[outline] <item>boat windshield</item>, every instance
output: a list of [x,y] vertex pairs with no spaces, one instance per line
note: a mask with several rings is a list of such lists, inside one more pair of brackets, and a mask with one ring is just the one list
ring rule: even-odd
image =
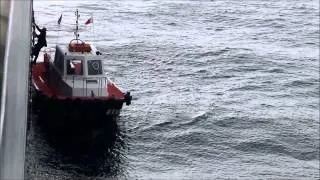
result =
[[102,73],[102,64],[101,60],[89,60],[88,62],[87,60],[88,70],[88,75],[101,75]]
[[83,75],[83,61],[81,60],[67,60],[67,75]]

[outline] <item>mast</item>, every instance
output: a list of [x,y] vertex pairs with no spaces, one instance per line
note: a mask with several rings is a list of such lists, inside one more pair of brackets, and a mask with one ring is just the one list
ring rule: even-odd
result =
[[76,40],[79,40],[79,36],[78,29],[79,31],[78,26],[78,20],[80,16],[78,12],[78,8],[75,13],[76,17],[76,29],[74,33],[76,37]]

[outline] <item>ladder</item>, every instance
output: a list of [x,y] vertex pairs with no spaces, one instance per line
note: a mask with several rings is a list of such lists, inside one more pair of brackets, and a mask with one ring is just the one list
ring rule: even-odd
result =
[[[35,28],[34,24],[32,24],[32,29],[30,47],[31,47],[30,52],[29,64],[28,81],[28,106],[27,127],[27,131],[29,131],[31,127],[33,115],[33,110],[32,112],[33,107],[32,100],[33,96],[34,92],[33,94],[32,74],[32,65],[33,57],[31,53],[32,53],[32,47],[34,46],[35,42],[34,31],[35,33]],[[32,6],[32,23],[35,23],[34,22],[34,11]]]

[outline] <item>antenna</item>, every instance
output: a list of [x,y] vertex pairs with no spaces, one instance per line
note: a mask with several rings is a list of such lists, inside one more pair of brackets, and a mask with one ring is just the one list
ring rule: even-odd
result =
[[76,41],[77,40],[79,39],[78,28],[78,20],[80,16],[78,12],[78,8],[75,13],[76,17],[76,29],[74,33],[76,37]]

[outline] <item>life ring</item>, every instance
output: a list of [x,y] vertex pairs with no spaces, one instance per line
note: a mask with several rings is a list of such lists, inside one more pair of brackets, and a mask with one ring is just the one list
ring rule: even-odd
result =
[[99,63],[95,61],[96,62],[91,63],[92,68],[97,71],[98,71],[100,67]]

